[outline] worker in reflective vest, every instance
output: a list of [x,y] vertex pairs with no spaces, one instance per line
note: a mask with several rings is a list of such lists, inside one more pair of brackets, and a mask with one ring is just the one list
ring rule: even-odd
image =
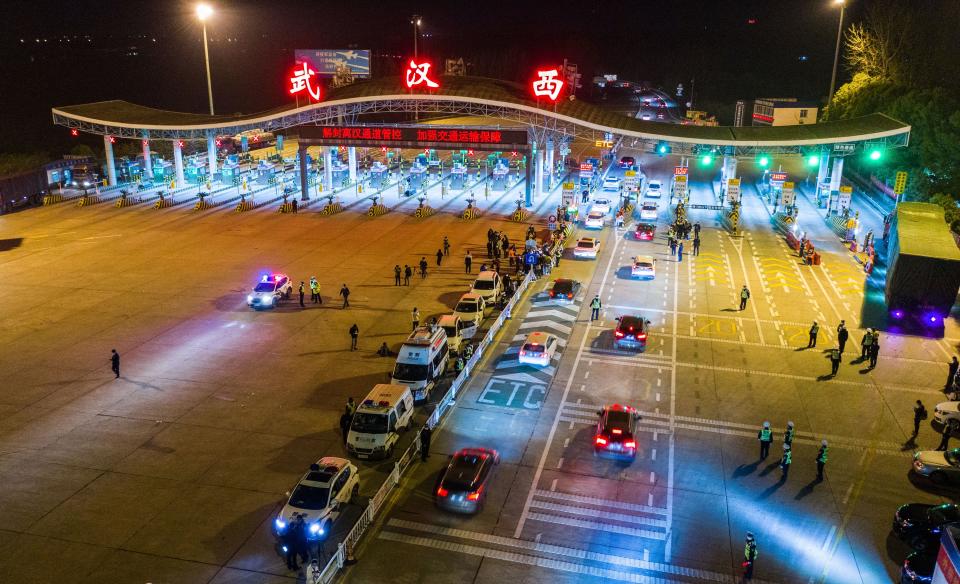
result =
[[822,482],[824,468],[828,458],[828,443],[825,439],[821,441],[821,446],[818,452],[816,460],[817,464],[817,480]]
[[768,455],[770,446],[773,440],[773,434],[770,428],[770,421],[765,421],[762,428],[758,433],[758,439],[760,442],[760,459],[766,459]]
[[752,532],[747,532],[746,537],[744,551],[744,559],[743,566],[745,570],[744,575],[744,579],[752,579],[754,564],[758,554],[756,540]]

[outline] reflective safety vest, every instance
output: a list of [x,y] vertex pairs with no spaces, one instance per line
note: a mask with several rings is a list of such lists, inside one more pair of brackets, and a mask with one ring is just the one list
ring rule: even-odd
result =
[[819,326],[817,325],[813,325],[810,330],[810,334],[815,335],[817,335],[819,331]]
[[751,561],[755,560],[758,555],[757,546],[755,541],[746,541],[744,551],[744,556],[747,561]]
[[772,442],[772,430],[764,428],[760,432],[759,440],[763,442]]
[[594,298],[591,302],[591,308],[599,308],[601,307],[601,303],[599,299],[600,298]]
[[826,463],[828,459],[828,447],[822,446],[818,452],[817,461],[821,463]]
[[741,296],[740,294],[741,299],[748,299],[750,295],[749,290],[745,288],[744,287],[741,291]]
[[781,463],[782,465],[787,466],[791,464],[792,462],[792,451],[788,451],[790,450],[784,452],[783,457]]
[[792,444],[792,442],[794,438],[795,430],[791,428],[788,428],[785,433],[784,440],[785,444]]

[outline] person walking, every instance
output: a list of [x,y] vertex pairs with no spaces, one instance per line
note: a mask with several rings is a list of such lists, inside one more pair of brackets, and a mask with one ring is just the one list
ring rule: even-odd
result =
[[394,268],[395,282],[395,286],[400,286],[401,284],[402,269],[400,267],[398,263]]
[[412,268],[408,265],[405,265],[404,270],[404,286],[410,286],[410,280],[412,276],[413,272]]
[[438,249],[436,253],[436,263],[438,267],[440,267],[444,256],[442,249]]
[[430,444],[432,435],[432,430],[428,422],[419,433],[421,460],[425,462],[429,457]]
[[838,325],[837,332],[837,336],[839,347],[839,351],[842,355],[844,348],[849,336],[849,333],[845,326],[845,321],[841,319],[841,323]]
[[346,407],[344,412],[341,416],[339,422],[340,429],[341,429],[343,445],[346,445],[349,431],[352,420],[352,414],[350,411],[349,407]]
[[344,408],[350,413],[351,417],[356,413],[356,403],[353,397],[349,396]]
[[940,443],[936,449],[938,451],[946,451],[949,446],[949,441],[951,437],[951,428],[949,424],[945,424],[943,428],[941,433],[942,437]]
[[831,362],[831,376],[836,376],[838,372],[841,361],[841,351],[838,349],[831,349],[829,353],[829,358]]
[[869,327],[864,335],[863,335],[861,343],[861,359],[865,360],[869,355],[871,345],[873,341],[873,330]]
[[427,276],[427,272],[428,264],[425,258],[426,257],[422,257],[419,263],[420,273],[422,279],[425,279]]
[[320,295],[320,289],[319,284],[315,276],[311,276],[309,285],[311,290],[311,299],[312,303],[322,304],[322,299]]
[[591,322],[599,319],[599,314],[602,304],[599,295],[595,295],[590,304],[591,310]]
[[469,274],[472,273],[472,256],[469,250],[465,254],[464,260],[465,268],[465,273]]
[[792,461],[792,447],[788,444],[783,444],[783,454],[780,462],[780,466],[782,471],[781,480],[787,480],[789,472]]
[[948,365],[948,375],[944,387],[944,391],[948,391],[952,389],[954,385],[960,363],[958,360],[957,356],[953,356],[951,361]]
[[758,440],[760,443],[760,460],[766,459],[769,454],[769,449],[773,439],[773,433],[770,427],[770,421],[765,421],[762,426],[761,430],[758,433]]
[[755,561],[758,555],[757,544],[754,534],[751,532],[747,532],[746,537],[744,551],[744,560],[743,564],[744,570],[744,579],[748,580],[752,579]]
[[794,439],[795,435],[795,427],[793,421],[788,421],[784,436],[784,444],[792,447],[792,443]]
[[419,325],[420,321],[420,313],[417,307],[414,307],[412,311],[412,330],[416,330]]
[[449,255],[450,251],[450,244],[447,236],[445,235],[443,239],[443,255]]
[[357,350],[358,346],[359,329],[356,323],[354,323],[349,330],[349,333],[351,337],[351,351]]
[[305,297],[305,282],[301,280],[298,291],[299,299],[299,303],[302,308],[305,307],[304,299]]
[[744,284],[741,290],[740,295],[740,311],[745,310],[748,300],[750,297],[750,292],[746,284]]
[[695,238],[698,238],[700,233],[701,227],[700,223],[696,222],[693,226]]
[[[298,573],[300,568],[297,562],[298,543],[296,530],[294,528],[295,518],[288,527],[280,536],[280,542],[284,555],[287,569]],[[295,514],[296,518],[300,514]]]
[[672,235],[670,236],[669,237],[669,244],[671,255],[675,255],[676,253],[677,245],[677,241]]
[[292,210],[293,214],[297,214],[298,212],[298,205],[299,207],[298,201],[295,197],[292,201]]
[[683,252],[684,243],[681,241],[678,246],[677,251],[677,260],[678,262],[682,262]]
[[111,367],[112,371],[115,375],[115,378],[119,378],[120,374],[120,356],[116,349],[112,349],[110,361],[111,361]]
[[828,442],[825,438],[822,442],[816,457],[817,471],[817,480],[822,482],[823,478],[824,468],[828,458]]
[[701,240],[698,234],[694,236],[693,243],[693,255],[698,257],[699,253]]
[[343,284],[339,294],[343,299],[342,309],[349,307],[349,300],[350,291],[346,284]]
[[878,334],[874,332],[874,339],[870,347],[869,357],[871,369],[876,367],[877,362],[879,354],[880,347],[879,343]]
[[488,240],[486,245],[487,247],[487,256],[492,258],[493,254],[493,242],[489,235],[488,236]]
[[820,328],[817,322],[818,321],[814,321],[809,331],[809,339],[808,343],[807,348],[815,348],[816,346],[819,329]]
[[920,423],[928,418],[928,413],[922,401],[918,399],[914,408],[914,420],[913,418],[914,427],[913,436],[917,436],[919,432]]

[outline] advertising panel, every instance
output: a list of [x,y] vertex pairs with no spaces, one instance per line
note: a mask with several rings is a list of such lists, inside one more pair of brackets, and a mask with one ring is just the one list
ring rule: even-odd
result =
[[365,78],[370,76],[370,50],[317,50],[297,49],[295,53],[295,62],[306,62],[316,73],[317,77],[332,78],[337,72],[338,67],[345,67],[353,77]]

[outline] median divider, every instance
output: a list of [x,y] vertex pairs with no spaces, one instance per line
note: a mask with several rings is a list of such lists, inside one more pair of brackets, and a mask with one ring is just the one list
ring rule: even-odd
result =
[[53,205],[54,204],[63,202],[67,199],[61,194],[49,194],[44,196],[42,204],[45,206]]
[[379,203],[375,203],[369,208],[366,214],[371,217],[380,216],[385,214],[390,210],[384,205]]
[[466,220],[470,220],[479,218],[483,214],[475,207],[469,207],[460,214],[460,218]]
[[339,202],[335,202],[331,203],[328,203],[324,205],[320,212],[321,215],[330,216],[341,212],[344,210],[343,205]]
[[102,200],[100,196],[96,195],[85,195],[80,197],[77,203],[78,207],[88,206],[100,203]]
[[528,210],[521,208],[517,208],[512,214],[510,220],[514,222],[525,222],[529,218],[530,214]]
[[436,214],[436,210],[432,207],[428,205],[422,204],[414,211],[414,217],[419,218],[424,218],[429,217]]

